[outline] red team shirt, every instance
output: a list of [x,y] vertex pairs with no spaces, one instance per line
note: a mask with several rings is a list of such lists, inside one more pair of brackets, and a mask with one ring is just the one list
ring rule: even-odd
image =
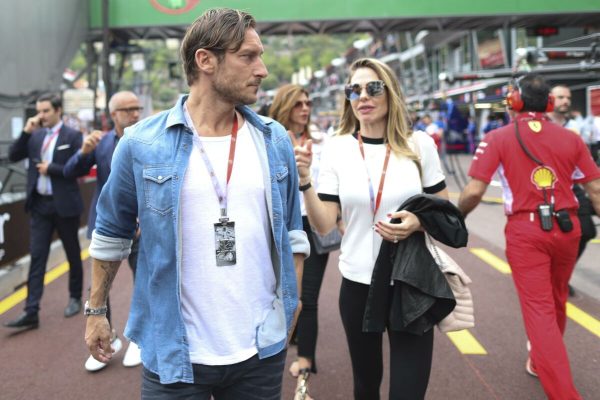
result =
[[493,131],[486,135],[476,150],[469,172],[469,176],[489,184],[494,173],[498,171],[502,183],[505,213],[509,215],[520,212],[529,212],[536,211],[538,205],[544,202],[543,188],[546,188],[549,203],[552,195],[556,210],[565,209],[577,209],[579,205],[572,191],[572,183],[584,183],[600,178],[600,171],[594,162],[588,149],[580,137],[572,132],[550,121],[543,113],[525,112],[516,116],[521,138],[530,153],[545,164],[543,168],[527,156],[518,141],[515,132],[514,122]]

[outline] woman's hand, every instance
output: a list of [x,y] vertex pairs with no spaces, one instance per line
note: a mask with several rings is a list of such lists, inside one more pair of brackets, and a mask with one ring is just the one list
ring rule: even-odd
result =
[[294,152],[300,180],[300,184],[303,185],[310,182],[310,168],[312,161],[312,140],[308,139],[303,146],[298,146],[294,147]]
[[400,219],[401,223],[392,223],[385,221],[378,221],[374,230],[381,235],[383,239],[396,243],[400,240],[404,240],[414,232],[421,229],[421,224],[416,215],[408,211],[402,210],[403,211],[394,212],[387,215],[391,219]]

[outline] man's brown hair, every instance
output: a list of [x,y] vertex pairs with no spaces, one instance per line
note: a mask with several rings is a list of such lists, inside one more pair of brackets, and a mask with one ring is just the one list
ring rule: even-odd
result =
[[206,49],[216,54],[220,63],[227,51],[235,52],[240,49],[245,37],[246,30],[250,28],[255,28],[256,24],[254,17],[247,13],[238,10],[227,8],[214,8],[206,11],[191,24],[188,28],[181,44],[180,52],[186,77],[187,82],[190,86],[198,79],[198,71],[195,59],[195,54],[198,49]]

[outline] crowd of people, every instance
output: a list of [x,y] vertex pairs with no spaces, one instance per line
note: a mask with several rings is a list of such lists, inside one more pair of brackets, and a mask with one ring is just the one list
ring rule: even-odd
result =
[[[189,91],[171,109],[140,120],[141,106],[134,92],[114,93],[108,105],[115,128],[109,132],[95,131],[86,136],[62,124],[60,96],[40,96],[36,112],[10,150],[11,161],[29,160],[26,208],[31,216],[31,262],[24,313],[4,326],[15,329],[38,328],[44,274],[52,235],[57,230],[69,260],[69,300],[63,316],[86,314],[85,341],[90,354],[84,365],[89,372],[103,369],[123,344],[111,319],[110,287],[125,257],[135,278],[125,335],[130,341],[124,366],[142,365],[141,399],[280,399],[287,352],[291,342],[297,345],[297,357],[287,369],[296,378],[295,399],[311,399],[309,375],[317,372],[318,300],[329,253],[315,251],[315,243],[333,232],[340,235],[339,269],[342,277],[338,304],[352,367],[354,399],[379,400],[384,366],[383,337],[387,330],[390,365],[389,399],[422,399],[426,395],[432,364],[435,326],[453,309],[455,302],[437,293],[451,293],[438,268],[426,245],[428,236],[455,247],[466,246],[465,217],[478,205],[496,170],[504,176],[507,252],[525,323],[529,355],[525,371],[538,377],[550,399],[581,399],[574,385],[563,340],[568,282],[580,251],[569,244],[587,237],[578,211],[587,199],[588,210],[600,211],[600,172],[583,140],[568,129],[565,86],[550,88],[541,76],[526,75],[508,97],[512,121],[487,133],[478,147],[457,207],[450,202],[438,149],[443,130],[425,114],[421,131],[414,128],[398,78],[386,64],[374,58],[358,58],[350,65],[344,85],[344,104],[335,136],[312,128],[310,92],[300,85],[282,85],[264,116],[248,107],[256,102],[259,86],[269,73],[261,58],[264,50],[253,16],[238,10],[220,8],[207,11],[188,27],[180,51]],[[83,272],[77,231],[83,206],[77,180],[97,165],[97,184],[88,221],[91,263],[90,298],[82,306]],[[424,310],[422,284],[434,289]],[[572,184],[580,185],[579,202],[573,194]]]
[[[508,112],[495,109],[472,114],[473,111],[464,110],[459,112],[454,107],[455,118],[462,121],[458,127],[452,128],[449,123],[453,118],[448,113],[447,109],[449,100],[446,105],[440,104],[433,105],[430,111],[411,112],[411,117],[414,129],[425,131],[433,137],[441,152],[445,149],[449,151],[458,150],[462,153],[474,153],[478,143],[490,132],[509,124],[512,120]],[[549,115],[553,121],[578,134],[589,148],[596,163],[600,166],[600,115],[593,115],[583,116],[581,112],[572,107],[571,91],[566,84],[557,84],[551,88],[555,99],[556,107]],[[510,83],[506,86],[510,90]]]

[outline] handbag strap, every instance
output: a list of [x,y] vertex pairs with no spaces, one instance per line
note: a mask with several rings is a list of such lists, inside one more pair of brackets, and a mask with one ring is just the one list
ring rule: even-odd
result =
[[434,258],[439,267],[442,271],[444,270],[443,266],[444,266],[441,258],[438,251],[437,247],[434,242],[432,238],[429,234],[430,233],[425,232],[426,242],[428,239],[434,252]]
[[[433,239],[427,231],[424,231],[426,239],[430,242],[434,252],[434,258],[439,267],[443,272],[443,263]],[[413,150],[417,155],[419,159],[420,164],[421,156],[420,151],[419,144],[413,134],[408,140],[413,144]],[[421,188],[423,193],[422,179],[421,181]]]

